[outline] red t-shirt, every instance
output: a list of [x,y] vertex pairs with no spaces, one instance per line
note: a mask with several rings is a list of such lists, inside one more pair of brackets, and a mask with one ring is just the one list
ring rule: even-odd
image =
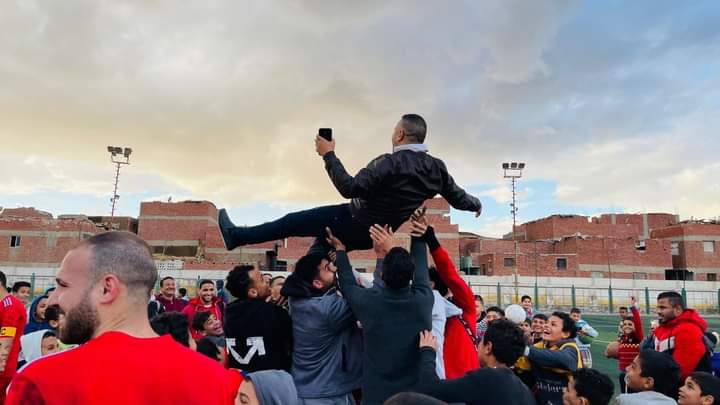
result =
[[16,374],[17,368],[18,357],[20,350],[20,338],[23,334],[24,329],[27,322],[27,316],[24,304],[12,295],[7,295],[2,301],[0,305],[0,337],[4,338],[13,337],[13,344],[4,370],[0,376],[2,378],[11,378]]
[[171,405],[183,403],[192,404],[232,404],[231,380],[227,371],[216,362],[177,343],[169,335],[153,338],[136,338],[120,332],[107,332],[77,348],[42,358],[30,364],[14,377],[8,390],[6,405],[25,404],[33,405],[98,404],[124,404]]

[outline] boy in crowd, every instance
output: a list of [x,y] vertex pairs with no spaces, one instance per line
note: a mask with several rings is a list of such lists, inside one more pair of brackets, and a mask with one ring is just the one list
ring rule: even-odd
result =
[[482,340],[482,338],[487,328],[489,323],[497,319],[505,319],[505,313],[503,309],[497,306],[490,306],[486,311],[486,316],[482,321],[478,323],[477,328],[478,335],[477,336],[478,340]]
[[532,317],[532,321],[531,325],[533,342],[533,345],[542,341],[542,336],[544,329],[546,323],[548,319],[546,315],[541,313],[537,313]]
[[622,337],[623,333],[622,329],[623,321],[629,316],[629,312],[628,307],[624,306],[622,306],[618,308],[618,314],[620,319],[618,327],[618,338]]
[[31,283],[24,281],[18,281],[13,284],[12,289],[12,295],[22,302],[25,306],[30,302],[31,288]]
[[572,308],[570,314],[571,317],[575,323],[577,331],[576,341],[582,357],[583,367],[588,368],[592,368],[592,361],[591,346],[592,342],[599,334],[589,323],[581,318],[581,312],[579,308]]
[[435,337],[428,331],[422,332],[420,337],[421,359],[420,379],[417,387],[420,392],[450,403],[465,403],[471,405],[493,404],[516,405],[533,404],[533,397],[529,390],[510,368],[521,356],[525,349],[525,341],[522,331],[510,321],[502,319],[494,321],[489,325],[482,342],[478,346],[478,358],[483,367],[470,372],[463,377],[441,381],[435,373],[435,352],[437,343]]
[[523,295],[521,298],[521,305],[523,308],[527,313],[527,317],[531,319],[534,314],[532,300],[532,298],[528,295]]
[[205,338],[213,342],[216,346],[224,348],[226,346],[222,324],[215,317],[215,315],[208,312],[197,312],[194,316],[191,325],[193,338],[197,340]]
[[539,404],[562,405],[562,391],[567,386],[570,375],[582,366],[579,350],[575,342],[576,332],[575,323],[567,313],[559,312],[554,312],[545,326],[543,334],[543,342],[527,347],[525,351],[525,357],[521,358],[516,365],[516,372],[532,372],[535,382],[536,397]]
[[626,369],[626,380],[627,388],[635,393],[622,394],[617,397],[617,405],[662,404],[676,404],[675,399],[677,395],[680,382],[680,368],[676,361],[668,354],[651,350],[643,350]]
[[607,405],[612,397],[614,390],[614,386],[612,380],[606,375],[592,369],[578,369],[573,375],[563,393],[563,405]]

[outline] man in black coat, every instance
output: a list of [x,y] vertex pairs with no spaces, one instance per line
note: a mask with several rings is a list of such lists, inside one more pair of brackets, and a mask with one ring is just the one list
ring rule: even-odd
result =
[[316,151],[323,158],[327,172],[335,187],[344,198],[352,199],[349,203],[319,207],[286,215],[277,220],[253,227],[237,227],[232,223],[224,209],[220,210],[218,222],[227,249],[231,250],[239,246],[282,239],[293,236],[313,236],[317,238],[309,252],[327,253],[331,248],[325,240],[325,228],[330,227],[333,233],[344,242],[348,251],[359,249],[369,249],[373,246],[367,230],[374,224],[388,225],[394,230],[398,229],[424,201],[440,194],[456,209],[475,212],[478,217],[482,208],[479,199],[468,194],[454,182],[443,161],[428,154],[427,146],[423,144],[427,130],[425,120],[417,114],[407,114],[402,117],[395,127],[392,137],[393,153],[380,155],[354,176],[349,175],[334,152],[335,142],[316,136]]

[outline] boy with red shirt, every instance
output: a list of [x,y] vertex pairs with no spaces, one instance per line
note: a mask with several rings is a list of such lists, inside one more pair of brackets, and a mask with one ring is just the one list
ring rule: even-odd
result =
[[20,349],[20,338],[26,325],[27,319],[25,308],[23,303],[8,292],[6,283],[7,281],[5,274],[0,271],[0,378],[0,405],[4,401],[6,390],[16,372],[17,368],[18,357]]
[[[644,338],[643,326],[641,320],[640,313],[635,298],[631,297],[632,303],[631,309],[632,313],[632,317],[628,317],[621,323],[623,335],[618,340],[617,352],[618,366],[620,371],[619,376],[620,389],[621,393],[625,393],[626,381],[625,383],[626,368],[630,365],[640,352],[640,345]],[[605,353],[611,358],[609,351],[610,351],[610,345]]]
[[477,339],[475,335],[477,318],[477,311],[474,294],[470,288],[459,275],[447,251],[441,246],[434,233],[433,227],[428,225],[422,209],[413,214],[411,235],[427,243],[441,280],[448,288],[452,294],[452,302],[463,311],[461,315],[448,318],[445,327],[443,353],[446,379],[453,379],[461,377],[480,366],[475,345]]
[[[231,391],[230,374],[216,362],[184,347],[167,335],[158,337],[151,327],[147,315],[147,301],[158,276],[149,246],[137,236],[128,232],[106,232],[85,240],[76,248],[66,254],[56,278],[58,287],[49,297],[49,306],[57,306],[65,316],[58,327],[59,339],[65,343],[82,345],[74,349],[40,359],[30,364],[14,377],[8,391],[5,405],[26,404],[36,405],[93,404],[101,403],[153,405],[184,403],[231,404],[236,393]],[[202,389],[197,389],[197,375],[204,375]]]

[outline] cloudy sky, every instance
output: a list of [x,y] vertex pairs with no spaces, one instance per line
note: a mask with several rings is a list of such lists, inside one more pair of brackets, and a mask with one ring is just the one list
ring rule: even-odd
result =
[[510,230],[509,187],[502,177],[501,162],[515,160],[528,163],[520,184],[520,221],[558,213],[580,213],[664,211],[685,217],[720,217],[720,2],[714,1],[397,1],[332,2],[328,1],[0,1],[0,207],[32,206],[55,213],[109,214],[114,170],[105,147],[112,145],[133,147],[130,166],[121,169],[119,214],[137,216],[141,200],[207,199],[228,208],[237,223],[254,224],[296,209],[343,201],[329,181],[312,142],[318,127],[333,126],[338,155],[353,173],[375,156],[389,151],[391,130],[402,113],[416,112],[428,119],[430,152],[444,160],[458,182],[483,200],[486,212],[478,221],[469,214],[453,212],[453,220],[464,230],[498,236]]

